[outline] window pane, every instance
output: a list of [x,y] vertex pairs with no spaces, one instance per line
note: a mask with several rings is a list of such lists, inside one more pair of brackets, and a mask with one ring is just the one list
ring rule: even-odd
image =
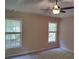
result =
[[7,47],[5,48],[11,48],[20,47],[21,45],[21,44],[20,40],[21,42],[20,38],[20,34],[6,34],[6,41],[4,42],[6,42],[5,46]]
[[56,33],[49,33],[49,35],[48,39],[49,37],[48,42],[55,42],[56,40]]
[[55,23],[49,23],[48,26],[48,31],[56,31],[57,29],[57,24]]
[[6,20],[5,23],[5,31],[8,32],[21,32],[21,21],[17,20]]

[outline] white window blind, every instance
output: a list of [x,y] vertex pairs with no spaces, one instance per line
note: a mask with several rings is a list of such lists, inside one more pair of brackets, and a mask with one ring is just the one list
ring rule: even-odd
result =
[[21,35],[22,31],[22,24],[21,20],[12,20],[6,19],[5,22],[5,48],[7,49],[21,47],[22,46],[21,43],[21,37],[22,33]]
[[57,24],[55,23],[48,23],[48,40],[49,44],[51,42],[56,42],[57,29]]

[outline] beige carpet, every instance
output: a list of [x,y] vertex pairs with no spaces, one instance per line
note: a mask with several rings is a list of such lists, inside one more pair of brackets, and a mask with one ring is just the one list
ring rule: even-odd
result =
[[74,54],[70,52],[64,51],[66,50],[58,49],[53,49],[51,50],[45,51],[40,53],[27,55],[16,57],[10,59],[74,59]]
[[58,49],[54,49],[52,50],[51,50],[40,53],[39,58],[42,59],[74,59],[74,54],[70,52],[65,51],[65,50]]

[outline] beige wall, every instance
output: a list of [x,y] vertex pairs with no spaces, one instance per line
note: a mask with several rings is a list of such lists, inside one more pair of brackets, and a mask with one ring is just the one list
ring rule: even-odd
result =
[[[10,11],[6,11],[6,18],[10,18],[14,19],[12,18],[17,19],[21,19],[23,23],[22,26],[23,24],[22,33],[22,42],[23,40],[22,44],[23,42],[24,51],[28,51],[37,50],[44,48],[58,47],[58,46],[56,43],[55,46],[48,44],[48,23],[50,20],[54,20],[55,19],[50,17],[44,16],[43,16],[35,14],[31,14],[27,13],[28,14],[16,12]],[[7,50],[6,54],[8,51],[8,54],[11,54],[13,52],[10,52],[14,50],[9,51],[11,50]]]
[[74,16],[72,16],[68,17],[62,18],[60,25],[60,47],[66,49],[67,50],[74,51]]

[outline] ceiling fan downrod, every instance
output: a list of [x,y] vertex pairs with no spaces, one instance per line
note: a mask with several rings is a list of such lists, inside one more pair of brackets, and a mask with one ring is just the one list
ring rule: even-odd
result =
[[59,0],[56,0],[56,6],[58,1]]

